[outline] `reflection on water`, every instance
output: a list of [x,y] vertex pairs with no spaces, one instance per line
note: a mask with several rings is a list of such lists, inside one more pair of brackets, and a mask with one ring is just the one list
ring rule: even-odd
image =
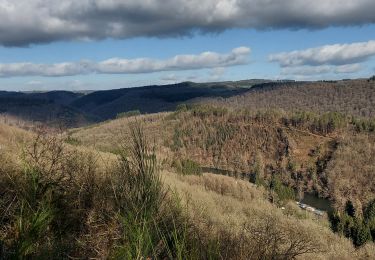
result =
[[[318,197],[316,194],[309,193],[305,193],[303,198],[300,202],[304,204],[306,204],[315,208],[321,211],[324,211],[329,213],[334,211],[333,210],[332,203],[327,199]],[[249,180],[250,182],[254,182],[255,178],[253,178],[252,174],[246,173],[236,173],[231,171],[214,168],[208,167],[202,167],[202,171],[206,173],[210,173],[214,174],[223,175],[234,177],[246,180]]]
[[315,208],[322,211],[331,212],[333,211],[332,202],[327,199],[321,198],[314,194],[308,193],[306,193],[305,192],[304,197],[300,202],[306,204]]

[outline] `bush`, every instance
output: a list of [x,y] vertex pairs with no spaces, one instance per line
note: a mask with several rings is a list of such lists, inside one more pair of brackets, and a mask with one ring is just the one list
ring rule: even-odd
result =
[[262,111],[258,110],[255,116],[255,120],[259,122],[268,124],[272,124],[279,121],[282,117],[283,111],[273,109],[271,110],[266,110]]
[[172,143],[171,147],[173,151],[177,151],[181,148],[183,147],[182,136],[182,131],[177,128],[175,128],[174,131],[172,142]]
[[353,204],[350,200],[346,202],[345,209],[346,214],[350,216],[351,217],[355,217],[356,213],[356,212],[355,208]]
[[64,145],[64,140],[61,135],[51,134],[45,131],[39,131],[35,139],[23,152],[22,168],[16,167],[5,175],[0,175],[0,189],[5,191],[4,197],[1,193],[0,208],[2,215],[0,222],[0,240],[4,241],[2,247],[3,255],[7,258],[21,259],[26,258],[62,258],[80,247],[74,237],[78,238],[84,228],[85,230],[87,213],[93,208],[94,180],[96,166],[92,157],[73,150],[68,150]]
[[141,115],[141,112],[138,110],[131,110],[133,111],[121,112],[123,113],[118,113],[116,117],[117,119],[121,118],[125,118]]
[[344,128],[347,124],[347,120],[346,116],[340,113],[334,112],[330,112],[322,115],[319,118],[315,119],[314,123],[310,126],[311,131],[316,132],[322,134],[329,134],[339,129],[340,129]]
[[251,225],[245,226],[245,231],[249,237],[249,241],[251,248],[249,248],[250,253],[248,259],[295,259],[299,256],[310,253],[319,252],[321,251],[319,243],[315,242],[309,235],[305,234],[302,230],[298,230],[294,227],[281,223],[275,216],[269,215],[265,215],[263,219],[259,223],[255,223]]
[[358,220],[357,220],[353,223],[355,223],[352,229],[352,234],[353,244],[357,247],[364,245],[367,242],[371,240],[371,235],[370,231],[369,226],[362,221]]
[[96,173],[97,166],[95,157],[64,146],[64,137],[41,132],[30,146],[23,150],[24,164],[22,168],[7,169],[2,163],[0,171],[8,174],[0,174],[0,258],[28,259],[33,258],[51,259],[78,258],[117,258],[138,259],[142,258],[181,259],[186,256],[190,258],[204,253],[205,248],[197,238],[198,234],[188,238],[193,231],[178,202],[178,198],[171,196],[162,183],[158,170],[154,149],[149,145],[141,127],[135,124],[130,130],[132,139],[127,144],[128,158],[123,151],[117,165],[108,168],[109,174],[102,172],[99,177]]
[[357,132],[375,132],[375,120],[373,119],[357,119],[353,118],[351,123],[352,123],[354,127]]
[[[127,259],[171,259],[200,258],[195,255],[201,254],[206,250],[194,236],[188,237],[192,231],[193,232],[188,221],[185,217],[179,204],[178,198],[170,195],[163,185],[161,178],[158,171],[156,157],[154,149],[150,146],[144,134],[141,126],[137,124],[131,126],[131,146],[126,150],[131,152],[129,158],[122,153],[118,167],[111,178],[112,182],[113,195],[117,214],[116,218],[121,228],[121,237],[112,255],[114,258]],[[184,160],[181,165],[184,172],[189,173],[197,172],[196,164],[188,160]]]
[[190,107],[186,104],[179,104],[178,106],[177,104],[176,111],[177,112],[186,112],[189,108]]
[[208,105],[194,105],[190,110],[194,116],[202,118],[205,118],[209,116],[223,116],[227,114],[229,110],[223,107],[219,107]]
[[276,193],[278,199],[282,202],[289,200],[294,200],[295,198],[295,191],[290,187],[283,184],[277,176],[273,175],[270,184],[270,190]]
[[176,168],[177,172],[183,175],[200,175],[202,174],[202,170],[199,164],[196,162],[192,160],[188,159],[185,159],[181,160],[177,160],[173,162],[172,166]]
[[65,139],[65,143],[67,143],[71,145],[75,145],[76,146],[81,145],[81,141],[78,139],[71,136],[69,136]]
[[373,241],[375,241],[375,199],[371,201],[370,201],[364,211],[364,219],[365,223],[369,226],[370,231]]
[[292,125],[294,127],[301,128],[305,128],[309,126],[318,116],[315,114],[311,112],[301,111],[299,111],[292,114],[289,119],[287,118],[284,119],[284,123]]

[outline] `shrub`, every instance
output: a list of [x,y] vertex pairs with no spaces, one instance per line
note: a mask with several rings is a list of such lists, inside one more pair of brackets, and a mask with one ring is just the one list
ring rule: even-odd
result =
[[287,200],[294,200],[295,198],[295,194],[294,189],[283,184],[277,176],[273,175],[270,184],[270,190],[276,193],[278,199],[283,202]]
[[364,211],[364,219],[365,223],[369,226],[370,231],[373,241],[375,241],[375,199],[371,201],[370,201]]
[[346,215],[347,214],[351,217],[355,217],[356,213],[355,208],[353,204],[349,199],[346,203],[345,208]]
[[301,111],[299,111],[292,114],[289,119],[287,118],[283,119],[284,121],[284,123],[292,125],[293,127],[302,128],[308,127],[317,117],[317,115],[311,112]]
[[354,127],[357,132],[375,132],[375,120],[373,119],[359,119],[353,118],[351,123],[352,123]]
[[310,129],[315,132],[322,134],[329,134],[339,129],[340,129],[344,128],[347,124],[347,120],[346,116],[340,113],[334,112],[330,112],[324,114],[317,118],[311,126]]
[[149,144],[140,125],[137,123],[130,128],[131,136],[131,144],[129,149],[130,153],[129,158],[122,153],[118,167],[111,179],[112,183],[113,195],[117,212],[117,218],[122,230],[120,242],[116,247],[113,256],[116,258],[137,259],[156,258],[176,258],[180,259],[189,255],[188,246],[192,242],[187,240],[187,222],[183,217],[177,203],[168,194],[162,183],[162,181],[158,171],[156,157],[154,150]]
[[67,143],[71,145],[75,145],[76,146],[81,145],[81,141],[78,139],[71,136],[69,136],[65,139],[65,143]]
[[127,157],[125,153],[121,153],[118,169],[115,177],[117,182],[113,183],[116,195],[116,201],[117,205],[121,210],[125,209],[136,212],[138,208],[142,209],[141,215],[152,215],[156,209],[155,207],[161,204],[165,195],[160,176],[157,171],[156,156],[152,149],[148,145],[148,143],[143,133],[143,129],[139,126],[131,126],[131,133],[132,143],[130,146],[130,158]]
[[176,151],[183,147],[182,136],[182,131],[176,128],[175,127],[172,141],[172,147],[171,147],[173,151]]
[[228,109],[224,107],[219,107],[208,105],[195,105],[190,110],[194,116],[202,118],[205,118],[209,116],[223,116],[227,114],[228,113]]
[[174,161],[172,166],[176,168],[177,172],[183,175],[200,175],[202,174],[202,170],[199,164],[196,162],[192,160],[188,159],[184,159],[182,160],[178,160]]
[[122,112],[117,114],[116,118],[125,118],[141,115],[141,112],[138,110],[130,110],[132,111]]
[[371,235],[370,231],[369,226],[364,223],[361,221],[357,221],[356,220],[355,225],[353,228],[352,237],[354,245],[358,247],[364,245],[367,241],[371,240]]
[[262,123],[271,124],[279,121],[282,117],[283,111],[272,109],[273,110],[268,109],[270,110],[266,110],[262,111],[258,110],[255,116],[255,120]]
[[190,107],[186,104],[179,104],[178,106],[177,104],[176,111],[179,112],[184,112],[188,110],[189,108]]
[[257,223],[245,226],[246,235],[249,235],[249,243],[251,247],[251,253],[249,259],[295,259],[299,256],[310,253],[321,252],[321,245],[315,241],[311,237],[300,230],[298,230],[294,227],[281,223],[275,216],[269,215],[265,215],[264,218]]
[[0,229],[0,239],[4,238],[3,253],[7,258],[61,258],[79,248],[77,241],[71,237],[79,237],[82,231],[86,226],[86,218],[93,206],[94,180],[95,170],[94,161],[87,155],[83,155],[77,151],[67,150],[64,144],[64,139],[59,135],[51,134],[45,131],[39,131],[32,143],[24,149],[22,167],[9,172],[5,175],[0,175],[0,190],[5,190],[4,200],[0,199],[0,209],[2,216],[0,224],[5,229]]

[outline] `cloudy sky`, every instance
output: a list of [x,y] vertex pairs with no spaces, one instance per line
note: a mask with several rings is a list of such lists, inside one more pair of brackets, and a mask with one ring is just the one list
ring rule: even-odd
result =
[[39,90],[62,89],[70,90],[119,88],[155,84],[165,84],[183,81],[212,81],[257,78],[310,80],[368,77],[375,74],[375,0],[369,0],[174,0],[0,0],[0,90]]

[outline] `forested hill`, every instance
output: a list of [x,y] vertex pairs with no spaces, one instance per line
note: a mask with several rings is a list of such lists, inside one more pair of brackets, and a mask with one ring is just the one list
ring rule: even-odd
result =
[[253,86],[260,83],[269,82],[268,80],[244,80],[235,82],[201,83],[186,82],[175,84],[158,86],[156,85],[133,88],[126,88],[110,90],[94,91],[87,94],[65,91],[37,92],[31,92],[27,93],[0,91],[0,113],[19,117],[25,120],[32,121],[50,122],[53,121],[63,122],[69,126],[75,126],[114,118],[120,113],[138,109],[142,113],[151,113],[172,110],[174,110],[179,103],[188,102],[196,98],[217,97],[226,98],[243,93]]
[[325,112],[330,111],[365,117],[375,117],[375,82],[372,78],[367,80],[351,80],[316,82],[275,81],[265,80],[247,80],[231,82],[197,83],[189,82],[167,85],[155,85],[143,87],[96,91],[85,94],[66,91],[55,91],[40,93],[0,92],[0,113],[19,117],[27,121],[54,122],[63,123],[68,126],[78,126],[115,118],[119,115],[131,111],[141,113],[154,113],[175,110],[178,105],[184,103],[208,103],[235,108],[248,108],[254,110],[275,108],[288,111],[293,110],[310,110],[316,112]]
[[210,102],[218,105],[222,105],[234,108],[245,108],[253,110],[264,109],[282,109],[288,111],[292,110],[295,111],[307,110],[320,113],[325,112],[340,112],[348,115],[352,115],[362,117],[375,117],[375,82],[374,77],[367,80],[353,80],[331,81],[307,82],[279,83],[268,83],[258,85],[243,94],[226,99],[211,99]]

